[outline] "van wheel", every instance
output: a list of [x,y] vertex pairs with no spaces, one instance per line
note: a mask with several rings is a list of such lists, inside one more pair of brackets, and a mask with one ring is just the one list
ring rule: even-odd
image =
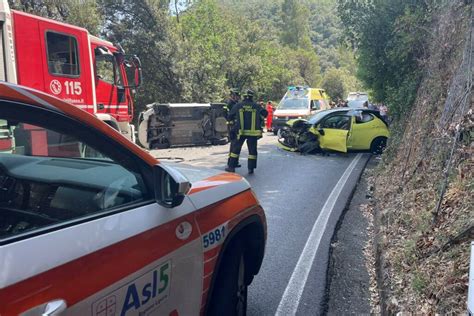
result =
[[382,154],[384,150],[386,147],[387,142],[387,138],[383,137],[378,137],[374,139],[371,144],[370,150],[372,154],[377,155]]
[[211,140],[211,144],[215,146],[218,145],[226,145],[228,142],[227,138],[223,138],[221,139],[213,139]]
[[245,316],[247,308],[247,283],[245,261],[243,247],[240,242],[237,242],[227,250],[220,266],[219,273],[213,288],[213,296],[211,301],[208,315],[214,315]]
[[152,150],[161,149],[166,149],[170,147],[170,143],[168,139],[164,138],[166,139],[161,139],[153,141],[150,145],[150,149]]

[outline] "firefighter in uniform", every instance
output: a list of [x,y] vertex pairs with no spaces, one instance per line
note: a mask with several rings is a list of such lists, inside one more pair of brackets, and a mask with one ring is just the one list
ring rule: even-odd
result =
[[[232,88],[230,91],[230,99],[226,102],[226,106],[224,108],[225,110],[228,130],[228,134],[230,145],[229,160],[230,158],[230,154],[232,151],[233,147],[235,147],[237,140],[237,134],[234,129],[235,119],[230,120],[229,116],[232,109],[235,106],[239,103],[240,99],[240,93],[238,89]],[[236,167],[240,167],[237,160],[237,164]]]
[[237,135],[237,140],[233,147],[231,143],[230,155],[227,168],[225,170],[229,172],[235,172],[243,143],[246,141],[249,153],[248,158],[248,170],[251,175],[257,166],[257,140],[262,137],[262,128],[264,120],[267,115],[267,111],[259,105],[253,101],[254,92],[248,89],[242,102],[233,107],[229,114],[229,120],[235,121],[233,126],[233,130]]

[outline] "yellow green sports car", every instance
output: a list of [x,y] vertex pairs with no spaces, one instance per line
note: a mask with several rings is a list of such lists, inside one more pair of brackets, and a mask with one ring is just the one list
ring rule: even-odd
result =
[[378,111],[362,109],[338,108],[322,111],[317,113],[307,120],[303,119],[296,119],[288,121],[285,127],[279,130],[278,137],[279,145],[284,149],[291,151],[299,151],[303,153],[310,153],[318,150],[344,152],[356,150],[369,150],[375,154],[380,154],[385,147],[389,136],[388,124],[383,120]]

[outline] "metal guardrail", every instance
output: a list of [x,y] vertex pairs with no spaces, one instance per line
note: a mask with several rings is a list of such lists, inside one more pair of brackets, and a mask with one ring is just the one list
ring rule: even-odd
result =
[[468,302],[467,306],[468,310],[468,315],[473,316],[474,316],[474,241],[472,241],[471,244],[470,268],[469,275],[469,281],[468,298]]

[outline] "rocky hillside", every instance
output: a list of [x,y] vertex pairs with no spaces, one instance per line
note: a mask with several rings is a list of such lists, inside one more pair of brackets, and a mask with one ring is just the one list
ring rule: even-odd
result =
[[416,100],[404,122],[394,127],[395,132],[377,173],[372,179],[375,199],[374,208],[377,229],[375,246],[379,264],[379,290],[383,310],[391,314],[403,311],[427,314],[466,313],[470,243],[474,238],[474,183],[473,179],[474,165],[474,117],[472,85],[473,62],[474,8],[472,1],[446,1],[443,9],[433,13],[429,28],[415,31],[422,32],[429,37],[429,45],[422,64],[423,73],[421,83],[417,91]]

